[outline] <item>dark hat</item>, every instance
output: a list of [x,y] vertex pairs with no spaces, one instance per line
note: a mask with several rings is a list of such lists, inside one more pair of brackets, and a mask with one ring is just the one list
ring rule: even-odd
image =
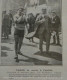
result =
[[23,12],[24,8],[19,8],[18,10],[20,10],[21,9]]
[[55,13],[56,15],[56,11],[51,11],[51,13]]
[[46,11],[48,9],[45,8],[43,8],[41,9]]
[[6,13],[6,11],[3,11],[3,13]]

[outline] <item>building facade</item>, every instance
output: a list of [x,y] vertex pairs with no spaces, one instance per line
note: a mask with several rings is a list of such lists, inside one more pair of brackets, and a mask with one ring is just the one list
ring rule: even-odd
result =
[[2,0],[2,11],[3,11],[7,10],[6,11],[10,10],[14,10],[20,8],[20,7],[24,7],[27,2],[27,7],[32,6],[32,5],[35,6],[39,5],[46,4],[53,10],[57,10],[56,11],[59,16],[61,16],[61,9],[62,11],[61,7],[62,5],[61,4],[61,0]]

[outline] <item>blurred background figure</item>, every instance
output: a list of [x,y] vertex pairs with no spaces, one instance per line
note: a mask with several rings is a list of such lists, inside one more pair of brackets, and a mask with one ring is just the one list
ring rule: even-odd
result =
[[51,44],[55,44],[60,45],[59,32],[60,24],[60,20],[59,15],[58,17],[55,11],[52,11],[52,16],[51,20],[52,26],[52,30],[54,34],[53,37],[53,43]]
[[11,32],[13,20],[12,10],[9,10],[8,17],[9,15],[9,35],[11,35]]
[[6,12],[5,10],[3,13],[2,26],[2,36],[7,39],[9,38],[9,25],[10,21],[9,23],[9,17],[7,13]]
[[37,13],[35,19],[37,19],[37,18],[40,14],[41,13]]
[[2,14],[2,32],[1,36],[3,37],[4,35],[4,31],[3,20],[6,13],[6,11],[3,11]]
[[[28,33],[30,33],[34,31],[35,18],[33,14],[31,12],[29,15],[28,13],[28,17],[27,21],[29,25]],[[33,37],[29,39],[30,41],[34,42]]]

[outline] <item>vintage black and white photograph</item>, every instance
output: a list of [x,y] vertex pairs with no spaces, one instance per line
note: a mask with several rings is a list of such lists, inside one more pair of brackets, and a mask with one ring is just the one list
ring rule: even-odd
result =
[[60,0],[2,0],[2,17],[1,34],[1,63],[0,65],[5,66],[35,66],[39,65],[44,66],[50,66],[48,65],[57,66],[55,65],[60,66],[58,65],[62,66],[62,62],[63,54],[62,50],[63,44],[63,39],[62,22],[62,1]]

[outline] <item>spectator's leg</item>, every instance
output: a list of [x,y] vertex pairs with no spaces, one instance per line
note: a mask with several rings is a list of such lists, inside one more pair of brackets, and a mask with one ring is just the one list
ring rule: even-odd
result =
[[39,47],[41,54],[43,51],[43,35],[40,34],[39,37]]
[[49,53],[50,42],[51,34],[47,32],[46,33],[46,53]]
[[32,38],[32,42],[34,42],[33,37]]
[[56,31],[57,41],[57,45],[60,45],[59,33],[60,32]]
[[9,28],[7,28],[6,33],[6,37],[8,40],[9,36]]
[[53,39],[53,44],[56,44],[56,38],[54,34]]

